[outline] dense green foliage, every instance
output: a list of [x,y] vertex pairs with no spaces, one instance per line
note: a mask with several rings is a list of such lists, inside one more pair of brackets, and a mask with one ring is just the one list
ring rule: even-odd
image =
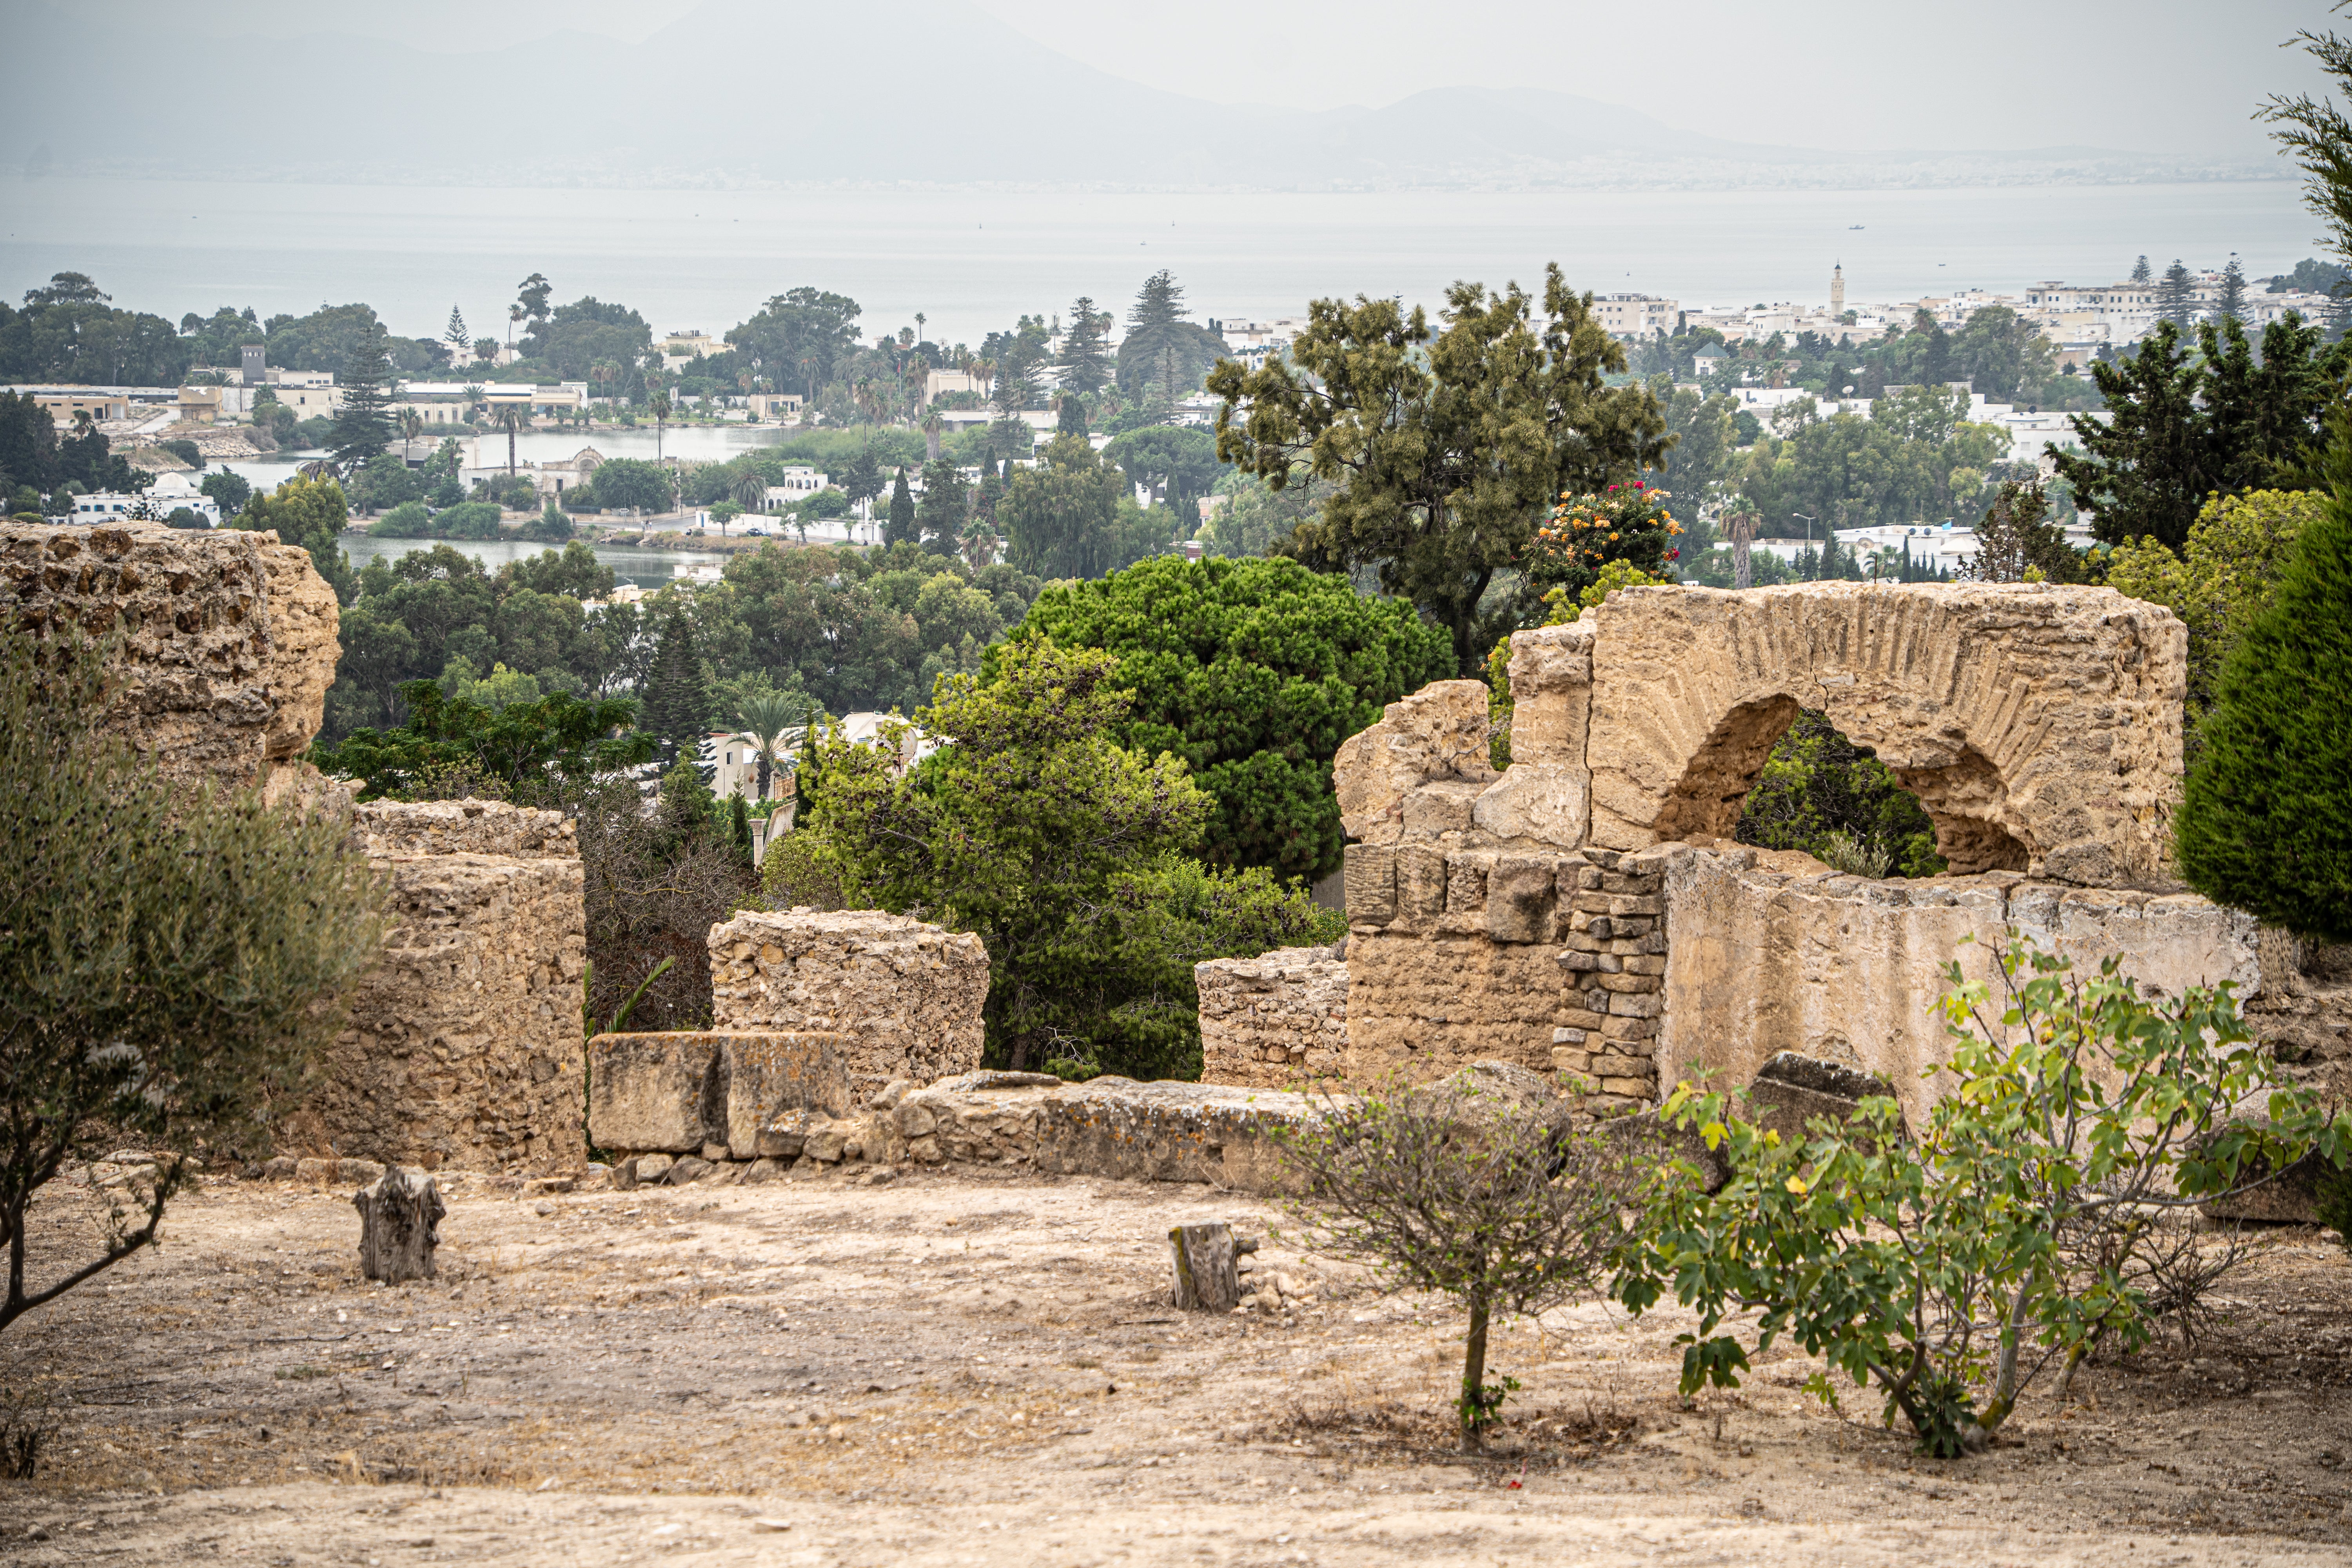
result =
[[[1787,1337],[1857,1384],[1877,1384],[1889,1423],[1901,1414],[1927,1454],[1948,1458],[1984,1446],[2044,1369],[2071,1368],[2095,1347],[2127,1351],[2146,1342],[2161,1315],[2188,1312],[2205,1284],[2190,1215],[2199,1200],[2241,1190],[2315,1149],[2335,1161],[2352,1152],[2352,1111],[2331,1120],[2312,1093],[2285,1084],[2268,1053],[2254,1049],[2229,987],[2191,989],[2175,1001],[2143,997],[2110,960],[2088,981],[2011,934],[1995,989],[1947,965],[1950,1060],[1924,1126],[1906,1130],[1895,1100],[1869,1099],[1852,1122],[1814,1117],[1803,1136],[1786,1140],[1749,1121],[1734,1098],[1678,1085],[1665,1110],[1680,1125],[1696,1128],[1729,1169],[1729,1180],[1711,1196],[1694,1181],[1660,1182],[1613,1290],[1636,1313],[1671,1296],[1700,1315],[1685,1356],[1682,1391],[1736,1384],[1750,1356],[1737,1336],[1717,1331],[1733,1313],[1758,1311],[1757,1351]],[[1834,1403],[1832,1376],[1818,1373],[1807,1387]]]
[[1208,389],[1225,402],[1217,422],[1219,456],[1280,489],[1301,465],[1337,487],[1316,518],[1276,546],[1319,569],[1373,567],[1384,590],[1409,600],[1452,636],[1457,670],[1473,675],[1498,634],[1540,615],[1540,595],[1524,586],[1500,605],[1486,605],[1487,589],[1517,562],[1562,492],[1597,492],[1656,464],[1666,449],[1664,415],[1645,385],[1607,386],[1604,376],[1625,368],[1625,353],[1592,316],[1591,296],[1571,293],[1556,266],[1549,268],[1541,305],[1516,285],[1491,296],[1480,284],[1454,285],[1435,334],[1420,307],[1407,314],[1392,300],[1316,300],[1287,362],[1273,359],[1254,372],[1228,361],[1211,374]]
[[2303,523],[2280,568],[2270,602],[2249,616],[2222,662],[2212,707],[2200,728],[2200,752],[2189,775],[2176,825],[2181,873],[2197,890],[2292,931],[2328,942],[2352,941],[2352,452],[2340,447],[2330,457],[2331,490],[2316,514]]
[[1342,847],[1330,763],[1341,741],[1377,721],[1383,705],[1452,673],[1450,644],[1402,602],[1360,597],[1344,578],[1313,574],[1293,561],[1187,562],[1160,557],[1089,583],[1050,585],[1041,594],[1011,641],[990,650],[990,671],[1013,648],[1040,639],[1067,648],[1100,648],[1118,656],[1117,683],[1135,695],[1112,738],[1142,755],[1173,752],[1214,802],[1199,852],[1213,866],[1262,866],[1280,875],[1315,880],[1339,868]]
[[1733,836],[1737,841],[1776,849],[1800,849],[1825,860],[1850,853],[1836,836],[1885,859],[1886,868],[1873,873],[1914,878],[1941,874],[1948,867],[1937,851],[1934,823],[1887,767],[1839,733],[1822,712],[1803,709],[1768,757],[1748,795]]
[[27,290],[21,310],[0,300],[0,382],[67,384],[90,385],[178,385],[187,374],[191,353],[171,322],[159,316],[115,309],[86,275],[61,271],[47,285]]
[[[68,483],[79,483],[85,493],[102,490],[126,492],[142,489],[152,484],[152,476],[131,466],[125,458],[111,452],[109,438],[93,426],[78,435],[60,437],[50,414],[28,393],[0,392],[0,497],[26,488],[54,500]],[[67,509],[60,501],[51,509],[61,512]]]
[[652,738],[632,729],[637,704],[619,698],[583,702],[564,692],[493,708],[463,698],[449,699],[435,680],[404,684],[400,693],[407,711],[406,724],[384,732],[362,727],[337,744],[315,743],[311,759],[327,773],[364,782],[359,798],[431,796],[436,775],[452,775],[497,786],[497,795],[538,798],[563,784],[649,760]]
[[[1775,333],[1730,344],[1711,327],[1660,334],[1632,345],[1631,364],[1637,374],[1699,384],[1703,395],[1727,395],[1744,385],[1803,388],[1828,401],[1845,395],[1874,399],[1894,387],[1936,385],[1963,379],[1993,399],[2040,407],[2095,407],[2096,389],[2088,378],[2063,373],[2053,352],[2032,323],[2005,306],[1989,306],[1971,312],[1958,332],[1948,331],[1926,311],[1916,312],[1910,322],[1876,342],[1857,342],[1845,331]],[[1717,353],[1702,363],[1701,352],[1712,348]]]
[[2142,342],[2136,355],[2093,367],[2114,418],[2108,425],[2080,416],[2072,421],[2083,453],[2058,453],[2058,472],[2073,488],[2078,505],[2091,512],[2095,537],[2112,544],[2147,536],[2178,552],[2209,496],[2276,486],[2307,466],[2320,426],[2352,364],[2352,345],[2326,342],[2325,330],[2290,313],[2263,330],[2258,353],[2236,321],[2198,326],[2195,351],[2166,323]]
[[1772,433],[1759,439],[1736,468],[1732,479],[1759,517],[1758,537],[1802,537],[1810,516],[1813,539],[1841,529],[1937,521],[1970,513],[1988,500],[1987,477],[2010,451],[2010,437],[2003,427],[1969,423],[1967,394],[1937,385],[1919,385],[1877,400],[1867,416],[1848,414],[1816,418],[1802,405],[1780,413]]
[[1188,858],[1213,807],[1175,756],[1150,758],[1114,741],[1130,703],[1113,685],[1118,658],[1031,639],[1004,648],[989,679],[952,674],[915,720],[942,748],[904,773],[893,725],[879,746],[852,745],[829,733],[803,763],[801,786],[814,803],[796,831],[818,835],[851,904],[911,912],[981,937],[992,961],[986,1019],[989,1061],[1015,1068],[1041,1064],[1073,1077],[1108,1070],[1139,1078],[1197,1078],[1200,1063],[1194,963],[1336,936],[1341,923],[1259,869],[1211,872]]
[[1006,541],[1008,560],[1021,571],[1045,579],[1097,577],[1158,553],[1171,541],[1174,520],[1164,510],[1140,508],[1129,492],[1127,478],[1082,439],[1063,437],[1048,445],[1038,466],[1013,471],[994,508],[994,521]]
[[252,493],[244,510],[232,520],[224,520],[227,526],[252,531],[275,530],[281,543],[303,546],[310,556],[313,566],[335,592],[340,605],[352,605],[360,587],[339,538],[349,518],[342,489],[333,480],[296,478],[284,482],[270,493]]
[[[0,641],[0,832],[11,847],[0,877],[0,1245],[7,1255],[0,1327],[153,1242],[167,1202],[190,1180],[190,1156],[211,1162],[265,1151],[275,1120],[299,1098],[307,1064],[338,1023],[331,998],[375,957],[382,893],[342,816],[262,805],[259,789],[189,798],[100,727],[111,693],[98,653],[19,634]],[[92,1191],[69,1226],[48,1222],[44,1244],[28,1258],[27,1205],[68,1162],[93,1161],[126,1145],[157,1155],[151,1168],[113,1191]]]

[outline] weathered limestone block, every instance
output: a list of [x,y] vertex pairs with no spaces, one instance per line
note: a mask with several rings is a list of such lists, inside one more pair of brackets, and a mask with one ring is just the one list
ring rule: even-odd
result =
[[680,1154],[719,1144],[736,1161],[776,1152],[763,1146],[761,1133],[790,1112],[808,1112],[823,1118],[845,1118],[852,1105],[842,1052],[851,1043],[845,1037],[821,1034],[740,1031],[677,1031],[600,1035],[589,1043],[589,1136],[599,1148]]
[[1748,1088],[1749,1114],[1758,1124],[1779,1134],[1785,1143],[1801,1142],[1810,1137],[1808,1123],[1816,1117],[1841,1122],[1853,1118],[1864,1098],[1895,1096],[1893,1085],[1884,1079],[1842,1064],[1783,1051],[1769,1058]]
[[1348,973],[1340,947],[1285,948],[1255,957],[1214,960],[1195,965],[1204,1083],[1266,1088],[1337,1074],[1343,1067],[1347,1043]]
[[1515,742],[1512,766],[1475,798],[1471,815],[1474,826],[1493,839],[1508,845],[1551,846],[1571,849],[1582,844],[1589,825],[1591,804],[1591,773],[1581,765],[1518,760]]
[[354,829],[371,858],[412,858],[461,852],[520,859],[578,858],[576,823],[559,812],[522,807],[505,803],[469,800],[415,803],[379,801],[360,804],[353,808]]
[[1511,732],[1511,773],[1525,763],[1580,768],[1586,766],[1596,626],[1588,616],[1570,625],[1518,631],[1511,635],[1507,675],[1513,704]]
[[1334,759],[1334,782],[1345,831],[1350,838],[1376,845],[1393,845],[1402,838],[1447,831],[1457,814],[1466,827],[1471,790],[1458,804],[1444,792],[1422,797],[1413,806],[1413,823],[1408,824],[1407,801],[1423,784],[1445,782],[1483,785],[1496,777],[1488,760],[1488,689],[1481,680],[1436,681],[1385,708],[1381,721],[1342,742]]
[[350,994],[347,1026],[322,1056],[318,1087],[279,1135],[281,1146],[296,1152],[359,1156],[424,1168],[573,1167],[583,1159],[580,990],[586,961],[582,864],[575,858],[532,859],[458,853],[370,860],[388,885],[389,930],[380,958]]
[[[1951,1054],[1937,1003],[1947,988],[1941,966],[1957,959],[1969,978],[1990,981],[2005,926],[2012,925],[2088,972],[2113,952],[2146,993],[2177,996],[2189,986],[2234,981],[2244,996],[2261,985],[2254,921],[2195,896],[2066,888],[2003,874],[1876,882],[1826,871],[1790,877],[1752,849],[1698,850],[1673,845],[1651,852],[1667,860],[1664,1008],[1655,1046],[1662,1088],[1711,1068],[1721,1082],[1748,1082],[1776,1052],[1790,1051],[1848,1067],[1891,1082],[1910,1125],[1920,1126],[1940,1087],[1924,1075]],[[1356,997],[1359,1019],[1365,1009],[1359,980]]]
[[709,940],[714,994],[714,1023],[719,1029],[831,1033],[849,1038],[842,1052],[853,1095],[859,1102],[900,1077],[925,1081],[978,1067],[983,1041],[982,1015],[989,983],[989,959],[979,938],[876,910],[793,914],[758,911],[713,926]]
[[2038,584],[1868,584],[1814,583],[1738,592],[1677,587],[1623,589],[1593,612],[1592,706],[1586,759],[1592,771],[1592,842],[1612,848],[1727,837],[1762,761],[1801,706],[1824,710],[1837,729],[1890,766],[1936,821],[1939,847],[1960,874],[2004,869],[2082,886],[2171,888],[2164,860],[2180,771],[2186,629],[2169,612],[2105,589]]
[[47,638],[76,626],[93,637],[116,636],[115,669],[121,682],[110,718],[111,727],[175,783],[244,786],[261,782],[268,763],[296,757],[316,732],[339,654],[334,595],[299,547],[280,545],[274,531],[173,530],[148,523],[52,526],[0,521],[0,624],[9,635]]

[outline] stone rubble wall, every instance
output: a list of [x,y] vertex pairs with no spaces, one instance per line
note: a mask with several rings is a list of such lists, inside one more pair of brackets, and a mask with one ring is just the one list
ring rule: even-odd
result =
[[2195,896],[2073,888],[2004,873],[1879,882],[1832,872],[1806,858],[1727,846],[1711,850],[1668,845],[1644,853],[1663,858],[1670,945],[1656,1064],[1665,1086],[1711,1070],[1719,1083],[1746,1084],[1780,1051],[1841,1064],[1890,1081],[1913,1125],[1921,1125],[1939,1087],[1925,1074],[1951,1057],[1937,1003],[1948,987],[1942,966],[1957,959],[1970,980],[1997,982],[1997,956],[2008,925],[2090,973],[2111,952],[2147,994],[2178,997],[2189,986],[2234,981],[2242,997],[2262,990],[2255,921]]
[[1281,949],[1255,957],[1213,960],[1195,965],[1202,1056],[1202,1083],[1271,1089],[1343,1073],[1348,1040],[1349,970],[1342,945]]
[[[315,1088],[277,1139],[280,1154],[363,1158],[433,1169],[570,1169],[583,1162],[581,991],[586,958],[583,868],[577,858],[522,858],[461,852],[370,858],[388,885],[388,933],[379,960],[347,997],[347,1025],[321,1056]],[[424,808],[390,805],[377,812],[381,819]],[[387,839],[399,840],[397,822],[384,826]],[[524,814],[496,805],[488,812]]]
[[748,911],[712,928],[709,939],[714,1001],[714,1027],[720,1030],[826,1033],[847,1037],[852,1042],[844,1052],[852,1093],[862,1100],[899,1079],[923,1082],[979,1068],[983,1042],[982,1013],[989,984],[989,958],[979,938],[879,911],[785,912]]
[[301,548],[280,544],[274,531],[173,530],[148,522],[57,526],[0,521],[0,624],[13,636],[49,638],[77,628],[93,637],[119,636],[113,666],[121,682],[110,726],[174,783],[239,787],[262,782],[272,764],[293,762],[317,732],[339,655],[337,601]]
[[1639,1104],[1655,1096],[1654,1040],[1662,1010],[1666,943],[1661,869],[1650,857],[1597,849],[1546,854],[1407,844],[1397,848],[1353,844],[1347,850],[1350,1015],[1346,1077],[1361,1083],[1396,1072],[1418,1082],[1447,1076],[1481,1058],[1580,1079],[1596,1111]]
[[362,803],[353,808],[354,829],[371,858],[392,858],[464,853],[522,859],[579,858],[575,822],[558,812],[471,799],[415,803],[379,801]]
[[832,1119],[847,1118],[852,1108],[844,1053],[855,1044],[847,1036],[808,1033],[704,1031],[604,1034],[589,1042],[588,1131],[599,1149],[699,1154],[723,1148],[727,1158],[747,1160],[757,1157],[761,1133],[792,1111],[815,1111]]

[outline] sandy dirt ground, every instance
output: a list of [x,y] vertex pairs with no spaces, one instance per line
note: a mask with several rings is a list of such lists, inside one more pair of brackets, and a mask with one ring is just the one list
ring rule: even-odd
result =
[[[2352,1563],[2352,1259],[2314,1232],[2281,1231],[2226,1289],[2226,1321],[2202,1341],[2092,1367],[2066,1408],[2037,1395],[1990,1452],[1950,1464],[1916,1459],[1864,1394],[1829,1413],[1798,1391],[1813,1363],[1777,1354],[1738,1393],[1677,1399],[1679,1313],[1633,1321],[1598,1301],[1510,1326],[1492,1364],[1522,1383],[1493,1456],[1467,1462],[1446,1451],[1461,1320],[1439,1300],[1378,1294],[1359,1272],[1298,1250],[1279,1210],[1197,1188],[963,1173],[866,1186],[835,1176],[762,1186],[526,1196],[474,1179],[452,1194],[436,1282],[387,1289],[359,1279],[350,1194],[222,1181],[174,1209],[166,1244],[0,1335],[0,1382],[50,1390],[61,1425],[37,1479],[0,1483],[0,1562],[34,1563],[778,1563],[782,1564],[1411,1563],[2234,1564]],[[1214,1218],[1266,1238],[1258,1258],[1315,1298],[1288,1319],[1179,1316],[1165,1304],[1168,1226]],[[82,1207],[68,1195],[40,1205],[41,1251],[88,1244]]]

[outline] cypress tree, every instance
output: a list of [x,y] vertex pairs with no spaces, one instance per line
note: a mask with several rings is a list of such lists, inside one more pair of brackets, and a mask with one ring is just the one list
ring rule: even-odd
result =
[[385,332],[381,321],[371,321],[357,341],[337,382],[343,398],[335,414],[328,442],[333,459],[349,472],[387,449],[394,427],[390,407],[394,395],[394,372],[385,344]]
[[664,621],[648,679],[640,728],[664,743],[666,758],[698,762],[698,745],[705,733],[708,696],[691,628],[681,605],[673,603]]
[[2332,490],[2318,518],[2305,526],[2281,570],[2275,597],[2249,625],[2224,663],[2214,706],[2200,729],[2201,752],[2189,777],[2176,826],[2179,859],[2186,879],[2200,893],[2310,938],[2334,942],[2352,942],[2352,452],[2340,431],[2329,464]]
[[917,542],[920,535],[917,523],[917,510],[904,466],[898,468],[893,486],[884,533],[884,543]]

